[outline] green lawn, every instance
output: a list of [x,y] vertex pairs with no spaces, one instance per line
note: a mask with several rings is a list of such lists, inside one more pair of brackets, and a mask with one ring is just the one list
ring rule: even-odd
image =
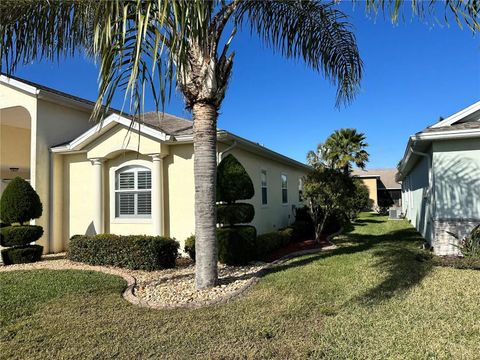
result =
[[149,358],[302,358],[361,359],[476,359],[480,353],[480,272],[431,266],[429,262],[420,262],[415,259],[421,240],[405,221],[388,221],[383,217],[365,214],[355,223],[352,231],[338,239],[339,248],[331,252],[297,258],[270,273],[243,298],[230,304],[195,310],[158,311],[135,307],[122,299],[123,279],[91,272],[38,270],[29,272],[0,273],[0,358],[10,359],[45,358],[116,358],[132,359]]

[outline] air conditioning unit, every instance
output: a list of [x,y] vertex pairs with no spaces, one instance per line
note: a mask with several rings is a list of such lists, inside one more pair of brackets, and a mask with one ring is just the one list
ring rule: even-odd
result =
[[401,217],[400,218],[401,213],[401,209],[397,208],[390,208],[389,211],[389,219],[400,219]]

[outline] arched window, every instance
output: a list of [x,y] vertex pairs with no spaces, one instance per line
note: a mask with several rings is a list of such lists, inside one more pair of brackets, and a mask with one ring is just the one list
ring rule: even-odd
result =
[[127,166],[116,171],[115,180],[115,207],[116,217],[134,217],[147,218],[151,217],[151,172],[148,168],[140,166]]

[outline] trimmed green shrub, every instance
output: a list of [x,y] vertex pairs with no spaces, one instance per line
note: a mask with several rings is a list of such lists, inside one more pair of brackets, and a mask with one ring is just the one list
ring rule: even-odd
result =
[[220,262],[229,265],[244,265],[255,258],[256,253],[255,250],[256,228],[252,226],[235,226],[233,227],[226,227],[217,229],[218,249],[218,257]]
[[246,200],[252,198],[254,195],[254,186],[247,172],[240,162],[231,154],[224,157],[218,166],[217,173],[216,199],[220,202],[232,203],[238,200]]
[[[40,260],[42,255],[43,247],[38,245],[25,246],[39,239],[43,234],[43,230],[41,226],[22,225],[25,223],[42,215],[43,208],[39,196],[27,181],[19,177],[15,177],[7,186],[2,194],[0,201],[0,213],[2,224],[0,232],[0,245],[5,246],[13,246],[13,248],[2,250],[2,257],[5,265],[20,263],[34,262]],[[14,224],[11,226],[3,226],[3,223],[8,224]]]
[[8,265],[35,262],[40,260],[43,252],[43,246],[37,245],[31,245],[29,246],[13,247],[1,250],[1,254],[4,265]]
[[100,234],[92,236],[73,236],[70,240],[68,255],[69,260],[95,265],[112,266],[150,271],[155,270],[174,267],[178,253],[179,243],[170,238],[157,236],[141,236],[137,235],[125,236],[121,236],[110,234]]
[[254,208],[252,205],[244,203],[235,203],[231,204],[217,204],[217,222],[221,224],[225,224],[230,226],[236,223],[248,223],[252,221],[254,217],[255,213]]
[[22,224],[32,219],[39,218],[42,214],[43,208],[39,196],[27,181],[19,177],[15,177],[7,186],[2,194],[0,202],[0,213],[2,222],[5,222],[11,224],[18,223]]
[[195,248],[195,235],[191,235],[185,240],[184,247],[184,251],[188,254],[191,259],[195,261],[195,255],[196,257]]
[[43,234],[43,229],[41,226],[29,225],[23,225],[19,226],[14,226],[2,227],[0,230],[0,245],[5,247],[16,246],[23,246],[35,241],[39,239]]
[[266,233],[258,236],[256,240],[256,258],[262,258],[278,249],[287,244],[291,241],[294,231],[292,228],[280,229],[282,230]]

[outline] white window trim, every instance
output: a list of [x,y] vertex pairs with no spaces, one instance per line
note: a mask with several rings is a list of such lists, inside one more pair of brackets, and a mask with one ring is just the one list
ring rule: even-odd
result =
[[[289,183],[288,178],[288,174],[283,172],[282,172],[280,177],[281,193],[281,204],[284,206],[288,206],[289,204],[289,194],[288,187]],[[283,176],[287,177],[286,178],[287,186],[286,188],[287,192],[287,202],[283,202],[283,189],[284,191],[283,184]]]
[[[152,224],[152,217],[139,217],[135,216],[129,217],[116,217],[116,208],[115,204],[116,198],[115,184],[116,178],[116,172],[121,169],[125,167],[131,166],[135,166],[144,167],[151,171],[153,177],[152,163],[146,160],[139,159],[135,159],[124,162],[118,166],[114,166],[110,167],[109,172],[109,199],[110,207],[109,205],[110,221],[111,224]],[[152,202],[152,208],[154,205]]]
[[[260,190],[261,188],[260,197],[260,203],[262,208],[268,208],[269,206],[269,202],[268,183],[268,173],[267,169],[263,168],[261,168],[260,171]],[[262,184],[262,173],[265,172],[266,180],[266,184],[265,188],[267,189],[267,201],[264,205],[263,200],[263,194],[262,196],[263,188],[264,188]]]

